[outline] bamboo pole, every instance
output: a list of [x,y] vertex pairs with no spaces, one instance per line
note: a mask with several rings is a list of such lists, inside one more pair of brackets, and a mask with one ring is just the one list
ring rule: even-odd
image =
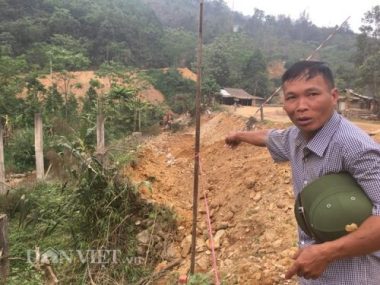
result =
[[193,210],[192,233],[191,260],[190,274],[194,274],[195,264],[196,245],[197,223],[198,201],[199,177],[199,164],[200,142],[200,117],[201,109],[200,111],[201,91],[201,76],[202,54],[202,32],[203,26],[203,0],[200,0],[199,26],[198,48],[197,61],[197,73],[196,96],[195,106],[196,110],[196,122],[195,145],[194,172],[194,178],[193,201]]
[[35,126],[35,145],[36,165],[36,176],[37,180],[43,180],[44,178],[44,169],[43,148],[43,128],[42,117],[40,113],[36,113],[35,116],[34,120]]
[[2,124],[0,121],[0,195],[5,195],[6,193],[5,174],[4,153],[3,143],[3,139],[4,133]]

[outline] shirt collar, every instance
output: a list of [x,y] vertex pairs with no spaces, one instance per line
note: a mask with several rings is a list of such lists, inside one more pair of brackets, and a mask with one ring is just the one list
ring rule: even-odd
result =
[[333,115],[308,143],[304,138],[298,129],[298,133],[296,137],[296,146],[306,145],[305,147],[320,157],[322,157],[327,147],[330,142],[332,137],[337,129],[341,121],[341,117],[338,113],[334,111]]

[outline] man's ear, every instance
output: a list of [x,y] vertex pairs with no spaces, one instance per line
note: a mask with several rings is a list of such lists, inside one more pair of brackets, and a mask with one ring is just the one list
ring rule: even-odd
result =
[[334,104],[337,104],[339,97],[339,90],[337,88],[333,88],[331,91],[331,96],[332,94]]

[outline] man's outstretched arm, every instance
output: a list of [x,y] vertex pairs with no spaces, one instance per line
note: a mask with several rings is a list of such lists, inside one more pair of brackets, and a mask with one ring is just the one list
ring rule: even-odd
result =
[[268,138],[269,130],[258,130],[256,131],[243,131],[233,132],[229,133],[225,139],[225,143],[230,147],[235,147],[239,145],[242,142],[248,143],[257,146],[265,147]]

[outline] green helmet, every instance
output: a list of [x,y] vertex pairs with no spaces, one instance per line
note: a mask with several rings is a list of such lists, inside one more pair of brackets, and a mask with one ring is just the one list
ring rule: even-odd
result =
[[[358,227],[362,222],[372,214],[372,204],[370,200],[363,191],[352,176],[347,173],[340,173],[338,174],[331,174],[323,176],[306,186],[298,196],[297,196],[294,209],[296,218],[298,224],[305,233],[319,242],[333,240],[339,238]],[[353,229],[349,229],[352,224]]]

